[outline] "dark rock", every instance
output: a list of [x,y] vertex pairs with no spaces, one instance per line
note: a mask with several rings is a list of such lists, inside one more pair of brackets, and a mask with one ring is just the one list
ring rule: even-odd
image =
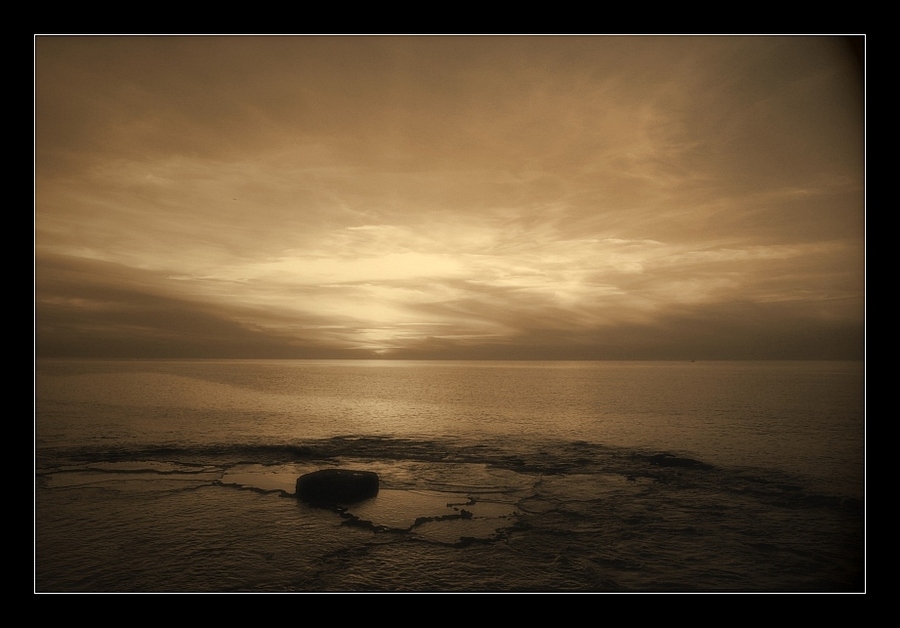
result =
[[328,469],[306,474],[298,478],[296,485],[296,496],[303,501],[328,504],[357,502],[377,495],[379,490],[379,476],[374,472],[337,469]]

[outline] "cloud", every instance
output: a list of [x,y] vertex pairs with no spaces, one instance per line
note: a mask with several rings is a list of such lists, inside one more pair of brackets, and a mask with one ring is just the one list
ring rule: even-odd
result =
[[[666,356],[691,349],[680,330],[708,330],[736,355],[751,355],[730,335],[760,337],[753,311],[774,331],[829,324],[857,330],[864,319],[864,185],[860,81],[838,38],[553,38],[328,38],[94,38],[40,37],[36,43],[35,251],[38,350],[42,353],[241,355],[435,355],[441,347],[451,355],[592,355],[605,346],[616,356]],[[775,343],[805,355],[797,341]]]

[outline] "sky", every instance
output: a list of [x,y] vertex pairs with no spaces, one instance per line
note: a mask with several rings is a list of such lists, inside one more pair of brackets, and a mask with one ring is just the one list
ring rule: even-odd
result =
[[34,242],[35,352],[38,357],[169,358],[631,359],[860,359],[864,356],[865,266],[864,72],[860,46],[843,37],[437,36],[401,37],[39,37],[34,38]]

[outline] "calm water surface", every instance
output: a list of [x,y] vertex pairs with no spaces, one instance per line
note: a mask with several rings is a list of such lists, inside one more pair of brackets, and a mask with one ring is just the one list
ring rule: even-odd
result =
[[688,452],[715,463],[772,467],[812,474],[860,488],[864,427],[862,363],[851,362],[525,362],[262,361],[58,362],[41,364],[37,372],[37,438],[39,447],[87,444],[188,443],[285,443],[343,435],[370,435],[410,438],[459,437],[465,439],[514,436]]
[[[862,586],[864,466],[864,374],[862,362],[533,362],[292,361],[41,361],[36,367],[36,587],[41,590],[852,590]],[[385,489],[373,504],[357,509],[373,527],[349,530],[335,514],[299,509],[289,493],[298,472],[347,465],[378,470]],[[448,507],[448,495],[476,514],[465,521],[434,514]],[[402,530],[402,544],[384,530]],[[414,525],[423,513],[439,519]],[[268,529],[264,539],[249,531]]]

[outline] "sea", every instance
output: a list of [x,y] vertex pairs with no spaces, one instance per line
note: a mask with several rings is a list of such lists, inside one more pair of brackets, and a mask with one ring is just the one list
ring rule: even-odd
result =
[[[118,360],[36,360],[34,380],[34,590],[39,593],[286,593],[347,592],[609,593],[736,592],[860,593],[866,590],[865,363],[822,361],[678,361]],[[297,477],[323,468],[374,471],[379,475],[379,495],[358,503],[308,504],[294,494]]]

